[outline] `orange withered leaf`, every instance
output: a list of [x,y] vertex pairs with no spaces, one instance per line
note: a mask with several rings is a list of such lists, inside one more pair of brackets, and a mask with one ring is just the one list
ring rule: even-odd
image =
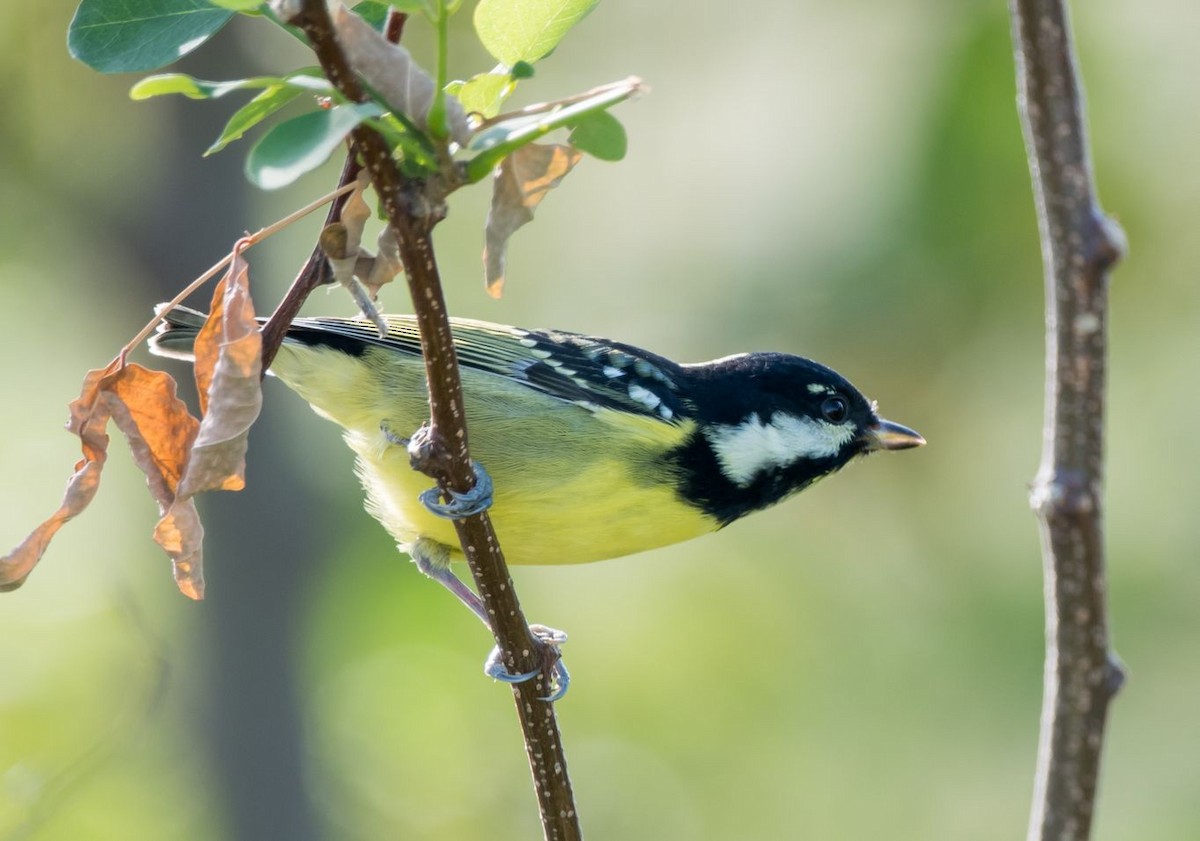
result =
[[154,529],[154,539],[171,558],[174,580],[181,593],[195,600],[203,599],[204,587],[202,556],[203,529],[193,497],[184,499],[177,498],[159,520]]
[[108,436],[106,430],[109,416],[107,406],[99,397],[100,382],[119,366],[115,360],[107,368],[90,371],[85,378],[79,397],[70,404],[70,417],[67,428],[81,439],[83,458],[76,463],[73,474],[69,479],[60,507],[9,554],[0,559],[0,591],[13,590],[23,584],[46,550],[52,538],[63,525],[84,510],[90,503],[98,490],[101,472],[107,457]]
[[505,280],[507,245],[513,233],[533,219],[533,210],[582,158],[582,153],[567,145],[531,143],[519,148],[502,160],[496,171],[491,207],[486,221],[484,250],[485,284],[488,294],[496,298],[501,296]]
[[261,340],[249,295],[247,266],[239,250],[214,295],[213,312],[196,339],[196,378],[200,390],[203,421],[193,418],[177,395],[175,381],[165,373],[124,362],[123,354],[105,368],[87,373],[78,398],[71,403],[68,429],[80,437],[84,456],[76,465],[59,509],[29,535],[14,551],[0,559],[0,590],[13,590],[24,582],[59,529],[86,508],[96,494],[109,443],[107,425],[111,419],[125,436],[135,463],[143,473],[161,515],[153,536],[172,559],[176,585],[188,598],[203,598],[202,529],[193,496],[204,490],[240,490],[243,486],[248,429],[261,410]]
[[199,423],[188,411],[186,404],[177,397],[175,380],[166,373],[148,369],[136,364],[130,364],[105,378],[101,383],[100,394],[111,417],[126,438],[135,463],[146,477],[148,487],[161,512],[166,510],[174,500]]
[[[191,598],[203,598],[203,579],[200,547],[203,533],[191,499],[180,499],[181,486],[188,469],[190,457],[201,423],[190,415],[185,404],[176,396],[176,383],[169,375],[131,364],[110,377],[101,394],[112,418],[126,438],[135,463],[143,473],[163,519],[180,520],[174,534],[168,543],[159,538],[162,520],[155,530],[155,538],[172,559],[174,577],[179,590]],[[191,510],[192,517],[179,517],[174,512],[181,507]]]
[[261,410],[261,375],[262,341],[249,292],[248,266],[238,252],[228,272],[215,289],[210,316],[195,340],[195,373],[203,415],[180,491],[180,496],[190,496],[206,490],[240,490],[244,485],[245,456],[249,429]]
[[84,456],[76,465],[60,508],[42,524],[12,553],[0,562],[0,588],[13,589],[23,582],[45,551],[51,539],[61,526],[84,510],[98,491],[101,471],[106,460],[108,443],[107,426],[111,418],[127,439],[133,459],[145,476],[151,493],[163,513],[172,506],[188,455],[199,426],[176,395],[174,380],[167,374],[150,370],[138,365],[122,365],[119,358],[105,368],[88,372],[79,397],[71,403],[68,429],[80,437]]
[[175,580],[181,592],[192,598],[203,598],[202,550],[203,531],[193,497],[206,490],[239,490],[244,487],[245,459],[249,428],[261,410],[261,339],[249,293],[248,265],[238,250],[228,272],[215,289],[210,316],[195,340],[195,373],[203,415],[189,450],[171,505],[164,507],[153,536],[172,559]]

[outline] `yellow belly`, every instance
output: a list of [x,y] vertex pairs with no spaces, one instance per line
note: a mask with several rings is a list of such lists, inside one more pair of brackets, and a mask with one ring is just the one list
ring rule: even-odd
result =
[[[488,468],[495,485],[494,504],[489,512],[508,562],[514,564],[555,564],[578,563],[617,557],[693,538],[716,527],[708,517],[679,506],[668,488],[639,486],[630,480],[622,467],[611,462],[599,462],[586,469],[557,473],[540,470],[536,481],[508,470]],[[429,478],[410,469],[404,448],[393,446],[383,453],[371,446],[360,449],[349,435],[350,446],[360,453],[359,472],[368,493],[369,509],[400,543],[410,543],[420,537],[432,538],[458,552],[458,541],[451,522],[431,515],[418,501],[417,495],[433,485]],[[482,464],[489,465],[482,439],[473,448]],[[679,512],[673,517],[662,512]]]
[[[566,564],[613,558],[686,540],[715,530],[716,521],[691,506],[681,505],[653,458],[686,436],[688,427],[669,425],[650,418],[631,418],[606,410],[593,411],[529,391],[525,386],[473,369],[462,370],[472,456],[486,467],[496,486],[491,518],[508,562],[514,564]],[[358,471],[367,493],[367,508],[401,544],[423,537],[445,544],[460,558],[457,538],[452,523],[428,513],[417,498],[433,481],[409,468],[407,452],[380,431],[382,421],[394,435],[410,435],[428,416],[421,367],[378,351],[357,359],[333,350],[284,345],[272,371],[323,414],[346,429],[345,439],[358,456]]]

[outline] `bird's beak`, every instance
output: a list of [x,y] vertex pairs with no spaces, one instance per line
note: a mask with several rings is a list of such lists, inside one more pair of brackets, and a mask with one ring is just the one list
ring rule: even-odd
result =
[[881,419],[878,423],[867,427],[865,438],[868,450],[900,450],[918,447],[926,444],[925,439],[915,431],[896,423]]

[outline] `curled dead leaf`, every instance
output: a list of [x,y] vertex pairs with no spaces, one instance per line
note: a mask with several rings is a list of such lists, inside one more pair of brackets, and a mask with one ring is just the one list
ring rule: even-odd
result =
[[107,434],[108,406],[99,398],[100,382],[119,367],[116,360],[105,368],[89,371],[82,384],[80,396],[70,404],[70,416],[67,429],[80,437],[84,457],[76,463],[59,508],[46,520],[36,528],[11,552],[0,559],[0,591],[11,591],[21,586],[45,552],[52,538],[63,525],[82,512],[90,504],[98,489],[102,470],[107,457],[109,438]]
[[533,212],[550,190],[556,187],[582,157],[582,153],[567,145],[530,143],[517,149],[502,160],[497,168],[494,181],[492,202],[486,222],[483,258],[485,269],[485,285],[490,296],[497,298],[501,296],[505,279],[507,243],[513,233],[533,219]]
[[186,596],[195,600],[203,599],[204,585],[202,558],[202,544],[204,531],[193,498],[174,501],[155,526],[154,539],[171,558],[174,579],[179,590]]
[[236,249],[228,270],[214,291],[211,313],[196,336],[193,349],[195,357],[194,368],[203,417],[197,424],[170,498],[160,502],[160,518],[153,537],[171,558],[175,580],[180,591],[192,598],[202,598],[204,586],[202,560],[203,531],[193,496],[207,490],[241,490],[245,484],[245,459],[249,428],[261,410],[261,374],[262,342],[249,293],[248,266],[240,251]]
[[80,438],[84,457],[76,464],[59,508],[14,550],[0,560],[0,590],[14,590],[24,582],[61,526],[83,511],[96,495],[109,444],[107,425],[112,419],[124,435],[161,515],[153,536],[172,559],[176,585],[189,598],[203,598],[202,529],[193,496],[203,490],[243,488],[247,431],[261,409],[261,340],[249,295],[247,266],[239,251],[214,294],[213,313],[195,338],[196,375],[204,411],[203,421],[196,420],[176,394],[176,383],[168,374],[124,362],[122,355],[104,368],[87,373],[78,398],[71,403],[68,429]]
[[[147,485],[158,506],[160,516],[165,515],[179,503],[178,495],[201,424],[188,411],[185,403],[177,397],[175,381],[167,374],[131,364],[124,368],[107,383],[102,395],[113,420],[124,434],[135,462],[146,478]],[[203,579],[199,553],[202,530],[194,535],[182,535],[180,539],[196,547],[194,554],[183,558],[167,550],[172,559],[176,584],[183,593],[193,599],[203,598]]]
[[180,491],[181,496],[212,489],[237,490],[244,487],[244,460],[249,428],[262,410],[261,373],[262,341],[249,291],[248,266],[239,251],[214,292],[211,312],[195,341],[195,377],[200,394],[203,416]]
[[[163,513],[174,503],[185,465],[199,426],[176,395],[176,384],[169,375],[133,364],[122,365],[119,359],[103,369],[91,371],[85,378],[80,395],[70,406],[69,430],[80,437],[84,458],[77,463],[60,508],[9,555],[0,561],[0,589],[13,589],[23,582],[46,550],[51,538],[64,524],[84,510],[97,493],[108,446],[107,426],[111,418],[126,437],[133,459],[146,478],[148,488]],[[203,587],[196,563],[183,591],[197,599]]]
[[161,512],[167,509],[174,499],[187,458],[200,424],[188,411],[185,403],[177,397],[175,380],[165,373],[130,364],[105,379],[100,393],[108,413],[126,438],[135,463],[146,477],[147,485]]
[[379,287],[393,279],[398,270],[373,285],[362,282],[378,274],[381,262],[360,246],[362,235],[371,212],[362,195],[370,182],[369,174],[365,171],[359,173],[354,191],[349,195],[342,209],[339,221],[329,225],[322,231],[319,242],[336,280],[348,291],[363,316],[373,322],[381,336],[387,336],[388,329],[375,304]]
[[403,266],[399,246],[392,228],[388,226],[382,229],[377,238],[377,253],[371,260],[369,269],[364,277],[361,264],[359,268],[359,277],[374,299],[381,287],[393,281],[403,270]]
[[[339,3],[330,11],[335,31],[350,64],[384,100],[390,108],[403,115],[421,130],[428,130],[429,115],[436,95],[436,83],[412,58],[406,49],[390,42],[361,18]],[[464,110],[456,97],[446,96],[446,126],[452,139],[463,147],[470,141],[471,133]]]

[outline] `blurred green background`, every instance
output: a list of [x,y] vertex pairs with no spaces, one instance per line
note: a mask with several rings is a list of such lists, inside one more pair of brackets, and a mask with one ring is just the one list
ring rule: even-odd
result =
[[[1025,497],[1039,457],[1042,404],[1042,291],[1036,229],[1016,112],[1007,15],[1002,2],[769,2],[739,9],[703,0],[683,8],[605,0],[519,92],[519,105],[638,73],[653,93],[617,110],[630,132],[630,156],[617,166],[586,160],[513,243],[505,299],[484,296],[479,262],[486,191],[458,194],[437,239],[454,314],[609,335],[688,361],[760,347],[809,355],[833,365],[931,442],[923,451],[873,458],[779,508],[692,544],[590,566],[514,572],[530,618],[569,630],[573,689],[559,709],[586,832],[595,839],[1020,838],[1027,820],[1041,696],[1042,586],[1036,527]],[[415,571],[365,513],[339,434],[277,383],[268,383],[265,416],[252,435],[248,490],[207,504],[209,599],[197,605],[177,594],[149,534],[157,513],[119,445],[93,508],[63,531],[25,587],[0,599],[0,839],[531,839],[541,834],[509,693],[479,674],[490,641],[468,613]],[[1200,838],[1200,543],[1198,442],[1200,123],[1200,9],[1193,0],[1099,1],[1075,9],[1103,204],[1124,224],[1133,249],[1114,277],[1107,511],[1113,628],[1131,679],[1112,709],[1095,839]],[[0,121],[0,279],[4,292],[0,539],[5,551],[54,508],[79,449],[60,428],[85,369],[102,365],[165,297],[221,256],[241,230],[258,228],[330,186],[330,169],[281,194],[255,194],[239,175],[246,144],[200,159],[235,104],[127,100],[133,77],[102,78],[66,56],[70,1],[8,7],[0,34],[6,101]],[[181,69],[224,79],[308,62],[268,25],[237,22]],[[251,253],[259,310],[270,310],[312,245],[314,221]],[[490,66],[469,32],[469,7],[456,18],[451,73],[463,77]],[[342,296],[317,294],[309,312],[348,313]],[[405,42],[427,58],[429,28],[412,21]],[[384,302],[406,308],[399,287]]]

